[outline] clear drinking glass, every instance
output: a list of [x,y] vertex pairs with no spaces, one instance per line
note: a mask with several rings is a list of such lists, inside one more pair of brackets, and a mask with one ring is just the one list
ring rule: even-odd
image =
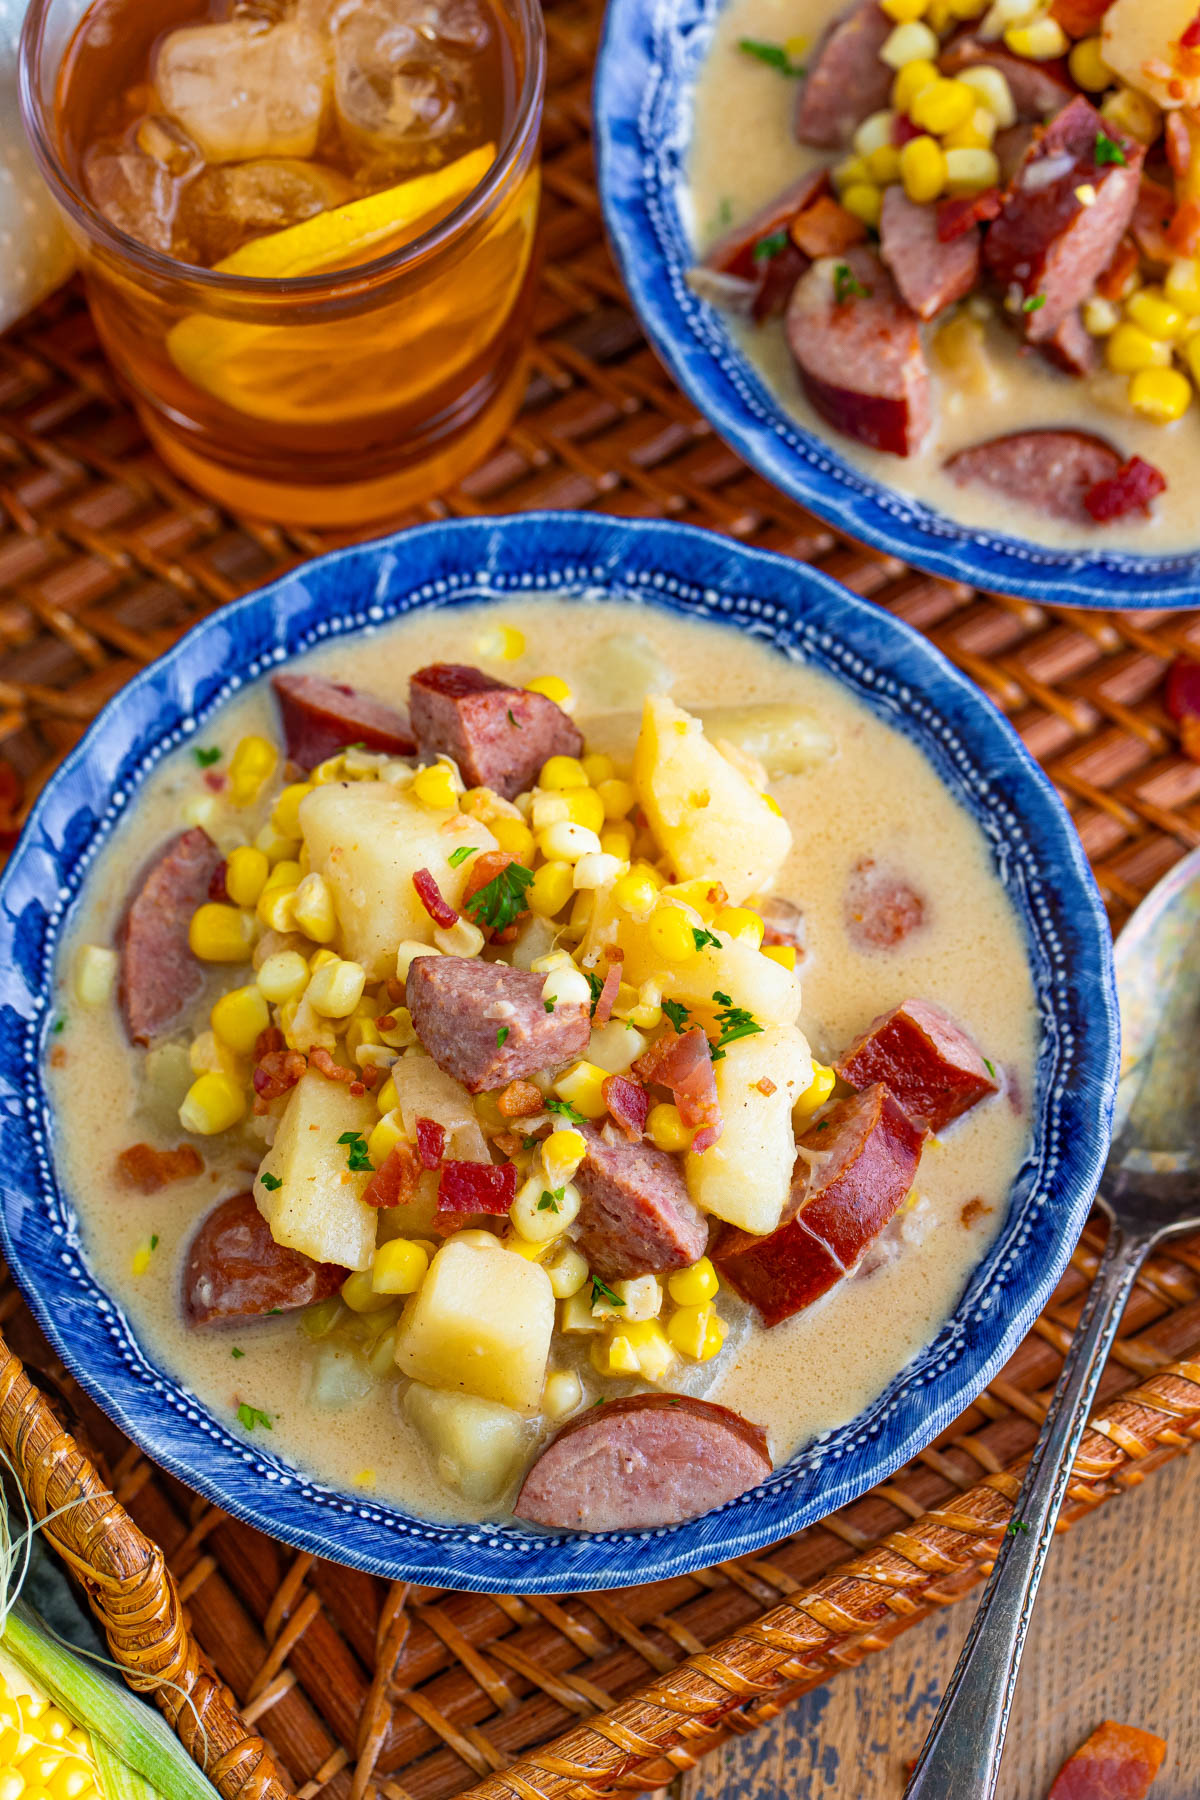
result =
[[545,69],[544,31],[539,0],[492,0],[510,39],[515,84],[506,137],[475,187],[429,229],[371,250],[371,260],[319,273],[267,278],[194,267],[128,236],[101,213],[86,194],[73,145],[63,142],[61,91],[64,65],[88,0],[31,0],[21,41],[21,108],[36,155],[81,253],[87,295],[99,336],[164,461],[200,489],[234,508],[287,523],[348,527],[378,521],[452,484],[482,457],[515,415],[524,387],[523,348],[529,320],[540,182],[538,147]]

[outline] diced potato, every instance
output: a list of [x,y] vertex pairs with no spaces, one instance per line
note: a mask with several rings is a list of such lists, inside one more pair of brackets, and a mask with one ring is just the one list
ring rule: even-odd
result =
[[[716,1067],[716,1086],[723,1124],[721,1139],[701,1155],[687,1154],[685,1176],[690,1194],[700,1207],[726,1222],[761,1236],[777,1228],[789,1192],[796,1153],[791,1115],[794,1104],[812,1080],[812,1062],[807,1041],[795,1025],[775,1025],[760,1033],[731,1043]],[[774,1091],[765,1095],[757,1084],[764,1079],[774,1084]]]
[[720,949],[708,946],[683,963],[669,964],[660,961],[650,947],[645,928],[625,914],[618,930],[618,942],[624,951],[623,978],[636,986],[647,980],[656,981],[665,997],[712,1011],[714,992],[728,992],[736,1005],[749,1010],[760,1024],[793,1024],[799,1016],[801,989],[797,977],[748,943],[723,939]]
[[468,815],[434,813],[404,789],[380,782],[318,785],[300,803],[299,816],[313,871],[323,874],[332,889],[344,954],[363,965],[372,980],[393,974],[397,946],[405,939],[433,943],[434,924],[413,887],[412,876],[418,869],[429,868],[448,903],[458,909],[470,871],[471,858],[452,868],[449,859],[454,851],[468,845],[480,850],[495,850],[497,842],[486,826]]
[[480,1127],[472,1098],[462,1086],[424,1054],[410,1052],[392,1066],[391,1072],[407,1137],[415,1143],[417,1119],[423,1117],[442,1125],[446,1133],[446,1156],[454,1160],[491,1162],[486,1142]]
[[765,795],[706,738],[700,722],[663,696],[648,697],[634,759],[634,783],[650,825],[681,882],[709,875],[721,880],[735,906],[771,882],[785,861],[793,840],[786,821]]
[[538,1264],[506,1252],[497,1240],[475,1233],[470,1242],[462,1242],[463,1233],[450,1238],[434,1258],[420,1290],[406,1308],[398,1331],[396,1361],[402,1372],[423,1383],[447,1391],[473,1394],[531,1416],[538,1413],[555,1315],[555,1302],[548,1275]]
[[1179,74],[1179,40],[1196,15],[1194,0],[1115,0],[1104,15],[1102,29],[1102,57],[1111,70],[1132,87],[1149,96],[1159,105],[1175,104],[1166,86],[1173,73]]
[[[352,1095],[347,1086],[310,1070],[292,1090],[273,1142],[254,1182],[254,1198],[276,1241],[320,1262],[336,1263],[355,1272],[369,1267],[375,1244],[376,1212],[361,1199],[371,1173],[348,1170],[349,1147],[337,1141],[347,1131],[369,1135],[379,1114],[370,1094]],[[278,1188],[264,1183],[264,1175],[280,1182]]]
[[409,1201],[399,1206],[383,1209],[378,1213],[377,1244],[393,1238],[423,1239],[431,1236],[437,1212],[437,1197],[440,1175],[438,1170],[422,1171],[415,1193]]
[[440,1481],[472,1503],[486,1504],[497,1500],[516,1478],[522,1461],[527,1428],[522,1418],[508,1407],[470,1394],[452,1393],[414,1381],[403,1396],[403,1411],[423,1440]]
[[611,1074],[624,1074],[648,1047],[649,1039],[632,1026],[621,1020],[611,1020],[608,1024],[592,1032],[585,1059]]
[[[826,726],[813,714],[789,702],[768,702],[755,705],[698,707],[694,710],[711,742],[724,741],[761,761],[770,777],[802,773],[826,763],[837,747]],[[638,714],[631,712],[615,712],[587,720],[584,732],[589,748],[624,759],[632,755],[639,728]]]

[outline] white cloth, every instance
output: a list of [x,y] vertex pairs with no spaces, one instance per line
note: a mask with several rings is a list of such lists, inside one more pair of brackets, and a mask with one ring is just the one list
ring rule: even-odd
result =
[[75,266],[75,252],[27,142],[19,113],[17,75],[17,47],[27,0],[0,0],[0,330],[4,329],[64,281]]

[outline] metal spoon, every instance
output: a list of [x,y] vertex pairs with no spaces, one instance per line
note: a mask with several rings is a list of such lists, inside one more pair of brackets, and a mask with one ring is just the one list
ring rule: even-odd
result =
[[1181,861],[1146,897],[1119,938],[1116,961],[1124,1040],[1112,1146],[1097,1196],[1112,1226],[1015,1507],[1016,1530],[1006,1536],[937,1716],[905,1793],[905,1800],[991,1800],[995,1790],[1017,1674],[1035,1598],[1076,1454],[1106,1358],[1136,1277],[1150,1250],[1166,1236],[1200,1227],[1200,849]]

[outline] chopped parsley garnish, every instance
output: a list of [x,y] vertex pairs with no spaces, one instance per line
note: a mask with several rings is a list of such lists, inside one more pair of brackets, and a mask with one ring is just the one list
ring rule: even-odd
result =
[[720,939],[711,931],[693,926],[692,933],[696,950],[699,951],[706,946],[718,948],[722,947]]
[[476,853],[478,846],[464,845],[454,850],[447,859],[449,866],[456,869],[472,855]]
[[786,248],[788,241],[787,232],[779,230],[764,237],[755,244],[752,254],[752,260],[757,264],[774,258]]
[[850,298],[869,297],[872,290],[857,279],[848,265],[840,262],[835,268],[834,279],[835,302],[839,305],[846,303]]
[[533,872],[519,863],[511,863],[464,902],[464,910],[470,914],[477,925],[497,931],[505,930],[525,909],[525,893],[534,880]]
[[1023,1520],[1013,1520],[1006,1528],[1005,1536],[1014,1536],[1019,1533],[1023,1533],[1027,1534],[1030,1530],[1030,1524]]
[[155,1233],[151,1235],[149,1242],[151,1252],[157,1249],[159,1242],[159,1235]]
[[237,1419],[239,1424],[248,1431],[252,1431],[256,1426],[260,1425],[267,1429],[273,1429],[271,1416],[265,1412],[246,1403],[240,1403],[237,1409]]
[[283,1310],[280,1306],[276,1306],[269,1309],[266,1316],[271,1316],[281,1314]]
[[522,1147],[526,1150],[530,1150],[538,1147],[540,1143],[540,1139],[535,1135],[531,1134],[523,1134],[522,1139]]
[[65,1027],[67,1021],[65,1014],[56,1019],[51,1028],[52,1033],[56,1035],[61,1034]]
[[556,1002],[553,997],[543,1001],[544,1011],[548,1014],[553,1014]]
[[236,1346],[231,1349],[231,1355],[233,1359],[241,1359],[245,1357],[245,1352]]
[[669,1021],[676,1032],[682,1034],[689,1015],[689,1008],[681,1002],[665,999],[661,1003],[662,1011]]
[[277,1191],[282,1185],[282,1179],[269,1172],[263,1172],[259,1178],[262,1185],[267,1191],[272,1192]]
[[520,722],[516,718],[511,708],[507,709],[507,718],[510,725],[517,729],[522,729]]
[[591,1403],[593,1409],[605,1405],[606,1396],[601,1396]]
[[626,1304],[603,1280],[592,1274],[591,1281],[591,1294],[593,1306],[602,1300],[608,1302],[611,1306],[622,1307]]
[[543,1190],[537,1205],[537,1210],[559,1213],[566,1188],[561,1186],[553,1190]]
[[995,1080],[996,1070],[994,1065],[989,1059],[984,1058],[984,1065],[987,1070],[990,1077]]
[[726,195],[721,198],[716,212],[716,224],[718,228],[725,228],[732,224],[733,216],[733,206],[730,197]]
[[351,1172],[374,1172],[374,1166],[370,1161],[364,1136],[361,1132],[346,1131],[338,1137],[338,1144],[348,1146],[347,1167]]
[[599,1001],[603,990],[603,980],[591,971],[584,971],[589,987],[591,996],[590,1005],[590,1012],[594,1014],[595,1008]]
[[1022,302],[1021,310],[1027,314],[1040,310],[1046,303],[1046,294],[1036,294],[1025,298]]
[[725,1046],[737,1040],[761,1033],[762,1027],[748,1010],[734,1006],[730,997],[720,991],[714,991],[713,998],[721,1008],[715,1015],[721,1034],[712,1052],[714,1062],[723,1058]]
[[557,1098],[549,1098],[544,1101],[545,1110],[569,1119],[573,1124],[581,1124],[585,1123],[584,1117],[572,1104],[565,1100]]
[[750,38],[740,38],[738,44],[739,51],[751,56],[790,78],[801,78],[806,72],[804,65],[793,62],[784,45]]
[[220,759],[222,752],[219,747],[195,747],[193,753],[200,767],[205,768],[212,766]]
[[1116,165],[1123,166],[1127,165],[1127,157],[1121,145],[1107,135],[1104,131],[1100,130],[1097,134],[1094,153],[1094,160],[1097,166]]
[[733,1004],[732,997],[720,990],[713,991],[712,997],[721,1007],[731,1007]]
[[502,1048],[507,1039],[510,1034],[510,1028],[506,1026],[502,1026],[497,1029],[496,1036],[496,1042],[497,1048]]

